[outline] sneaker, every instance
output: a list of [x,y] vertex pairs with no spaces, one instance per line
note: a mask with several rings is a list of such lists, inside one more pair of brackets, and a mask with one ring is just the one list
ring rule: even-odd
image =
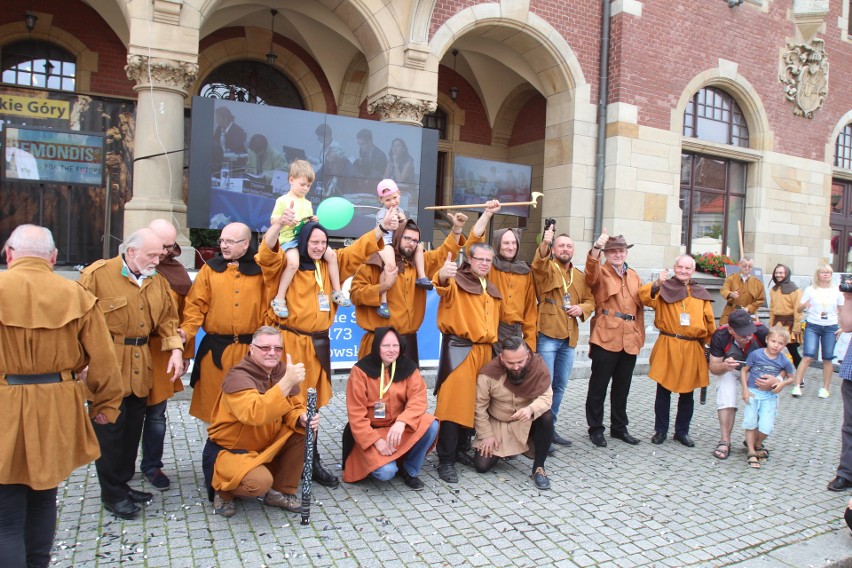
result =
[[227,501],[223,499],[217,494],[215,495],[213,505],[215,514],[228,518],[234,516],[236,512],[233,500]]
[[271,302],[271,306],[276,316],[282,318],[288,318],[289,312],[285,300],[275,298]]
[[831,395],[830,394],[828,390],[824,388],[820,388],[817,396],[824,399],[829,397]]
[[301,501],[295,494],[283,494],[275,490],[270,489],[264,497],[263,501],[264,505],[281,508],[294,513],[302,513],[303,509],[301,505]]
[[150,472],[144,472],[143,475],[146,480],[155,488],[161,491],[167,490],[170,486],[170,479],[163,473],[161,469],[157,468]]
[[796,397],[801,397],[802,393],[800,386],[796,386],[792,388],[791,392],[791,396]]
[[387,303],[383,303],[377,308],[377,312],[379,316],[386,319],[390,318],[391,314]]
[[417,288],[428,290],[432,290],[434,286],[432,282],[429,278],[424,277],[415,279],[415,284]]
[[350,300],[340,291],[336,291],[331,293],[331,300],[338,305],[342,307],[348,307],[352,305]]

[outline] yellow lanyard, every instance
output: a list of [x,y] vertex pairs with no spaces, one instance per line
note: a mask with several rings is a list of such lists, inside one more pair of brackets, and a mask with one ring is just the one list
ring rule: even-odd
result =
[[319,288],[320,294],[324,294],[324,286],[320,262],[317,259],[315,262],[315,278]]
[[559,273],[563,283],[563,293],[567,294],[570,287],[572,286],[574,277],[573,271],[569,266],[570,280],[566,283],[564,276],[563,271],[561,266],[555,261],[551,260],[555,266],[557,266]]
[[487,282],[485,278],[479,277],[480,282],[483,289],[483,293],[487,291]]
[[385,395],[390,388],[392,384],[392,380],[395,373],[396,360],[391,364],[391,375],[388,383],[386,387],[384,383],[385,375],[385,367],[383,362],[381,363],[380,386],[380,400],[384,398]]

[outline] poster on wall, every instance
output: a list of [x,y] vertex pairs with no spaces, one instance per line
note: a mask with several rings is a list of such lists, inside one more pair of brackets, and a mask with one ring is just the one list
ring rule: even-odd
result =
[[[493,199],[498,199],[501,203],[530,201],[531,194],[532,167],[528,165],[508,163],[460,156],[455,156],[454,165],[452,205],[481,204]],[[529,206],[503,207],[500,214],[529,217]]]
[[16,126],[3,129],[3,138],[4,158],[2,172],[5,181],[29,181],[36,180],[49,183],[74,184],[92,186],[102,186],[104,182],[104,136],[100,134],[18,127]]

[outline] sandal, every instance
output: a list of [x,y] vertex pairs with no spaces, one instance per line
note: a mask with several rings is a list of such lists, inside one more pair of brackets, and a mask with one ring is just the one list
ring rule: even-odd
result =
[[755,452],[759,460],[762,462],[767,460],[769,456],[769,450],[763,446],[755,447]]
[[761,465],[757,455],[755,454],[748,454],[747,461],[748,466],[753,469],[760,469]]
[[276,298],[271,301],[271,306],[276,316],[280,318],[288,318],[289,312],[285,300]]
[[340,291],[334,291],[331,295],[331,300],[338,305],[342,307],[347,307],[351,306],[351,301]]
[[386,319],[390,318],[391,314],[387,303],[383,303],[377,308],[377,312],[379,316]]
[[730,442],[720,441],[717,444],[716,448],[713,452],[714,457],[720,460],[724,460],[728,458],[730,451]]

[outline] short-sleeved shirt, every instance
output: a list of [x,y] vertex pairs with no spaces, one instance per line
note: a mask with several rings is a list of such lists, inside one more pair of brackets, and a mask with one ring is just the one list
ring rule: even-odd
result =
[[745,352],[734,339],[729,327],[727,325],[719,327],[711,338],[710,347],[710,355],[716,357],[723,359],[730,357],[740,361],[746,360],[746,356],[754,350],[761,349],[766,346],[766,337],[769,331],[767,327],[763,325],[756,325],[756,331],[750,343],[745,346]]
[[271,219],[281,216],[286,209],[290,207],[290,203],[293,203],[295,213],[296,225],[283,227],[279,235],[279,243],[282,244],[295,240],[297,236],[294,229],[302,219],[313,216],[313,210],[311,202],[304,197],[300,198],[286,194],[276,199],[275,205],[271,215]]
[[838,325],[838,307],[844,305],[844,297],[837,287],[824,288],[820,287],[808,286],[803,293],[800,304],[811,303],[805,313],[806,322],[824,326]]
[[766,353],[766,349],[752,350],[748,355],[746,361],[746,366],[749,367],[747,385],[750,388],[756,388],[756,381],[763,375],[777,376],[781,371],[786,371],[788,376],[793,374],[795,370],[789,359],[784,355],[780,353],[774,358],[770,358]]

